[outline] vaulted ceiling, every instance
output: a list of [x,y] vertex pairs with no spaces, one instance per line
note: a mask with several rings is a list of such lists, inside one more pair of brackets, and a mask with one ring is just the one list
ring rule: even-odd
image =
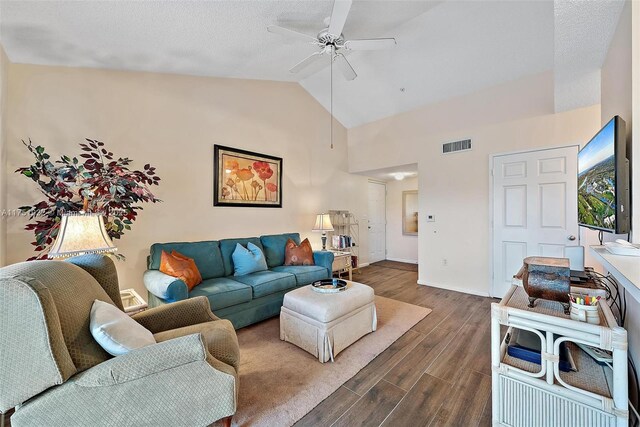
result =
[[[556,109],[561,110],[599,102],[599,72],[624,3],[617,0],[585,2],[580,0],[488,1],[409,1],[395,0],[379,1],[355,0],[342,33],[349,39],[395,37],[398,44],[393,50],[352,52],[347,57],[359,75],[354,81],[346,81],[334,70],[333,114],[345,127],[353,127],[419,107],[552,69],[556,76]],[[331,15],[333,1],[30,1],[1,0],[0,5],[0,40],[10,60],[19,63],[85,67],[297,82],[324,106],[329,109],[329,60],[299,74],[288,73],[291,67],[316,49],[312,44],[266,32],[266,26],[275,24],[313,35],[325,28],[324,20]]]

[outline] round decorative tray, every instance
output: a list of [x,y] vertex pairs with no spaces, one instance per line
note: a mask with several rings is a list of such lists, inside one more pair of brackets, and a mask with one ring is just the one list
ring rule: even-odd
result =
[[343,280],[339,279],[323,279],[312,283],[312,288],[315,292],[322,293],[337,293],[343,291],[347,289],[347,282]]

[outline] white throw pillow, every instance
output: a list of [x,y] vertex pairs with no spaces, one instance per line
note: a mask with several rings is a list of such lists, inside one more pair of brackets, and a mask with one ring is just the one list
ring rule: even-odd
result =
[[134,349],[144,347],[156,343],[152,333],[119,309],[113,305],[99,300],[95,300],[92,307],[90,317],[90,330],[93,337],[105,351],[114,356],[123,355]]

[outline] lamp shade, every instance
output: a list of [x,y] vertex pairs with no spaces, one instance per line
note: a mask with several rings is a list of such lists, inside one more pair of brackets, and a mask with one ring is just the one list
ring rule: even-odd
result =
[[90,253],[104,253],[117,251],[117,249],[108,235],[104,223],[102,215],[94,213],[84,213],[82,214],[66,214],[62,216],[57,236],[55,241],[48,254],[48,258],[59,258],[68,257]]
[[330,219],[330,215],[328,214],[318,214],[316,218],[316,221],[314,227],[311,231],[324,232],[329,231],[333,231],[334,229]]

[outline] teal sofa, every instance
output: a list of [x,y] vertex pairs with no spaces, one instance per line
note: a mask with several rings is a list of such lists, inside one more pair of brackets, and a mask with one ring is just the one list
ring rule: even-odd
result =
[[[153,307],[198,296],[205,296],[209,301],[212,311],[219,317],[230,320],[236,329],[261,321],[279,314],[285,293],[295,288],[309,284],[317,280],[331,277],[332,272],[333,254],[327,251],[314,252],[314,266],[284,266],[285,245],[289,237],[300,245],[300,235],[296,233],[214,241],[157,243],[151,246],[148,258],[148,269],[144,274],[144,284],[148,291],[148,306]],[[204,281],[189,292],[186,284],[182,281],[159,271],[162,250],[169,252],[173,250],[194,259]],[[235,277],[232,255],[237,243],[245,246],[250,242],[261,248],[265,255],[268,270]]]

